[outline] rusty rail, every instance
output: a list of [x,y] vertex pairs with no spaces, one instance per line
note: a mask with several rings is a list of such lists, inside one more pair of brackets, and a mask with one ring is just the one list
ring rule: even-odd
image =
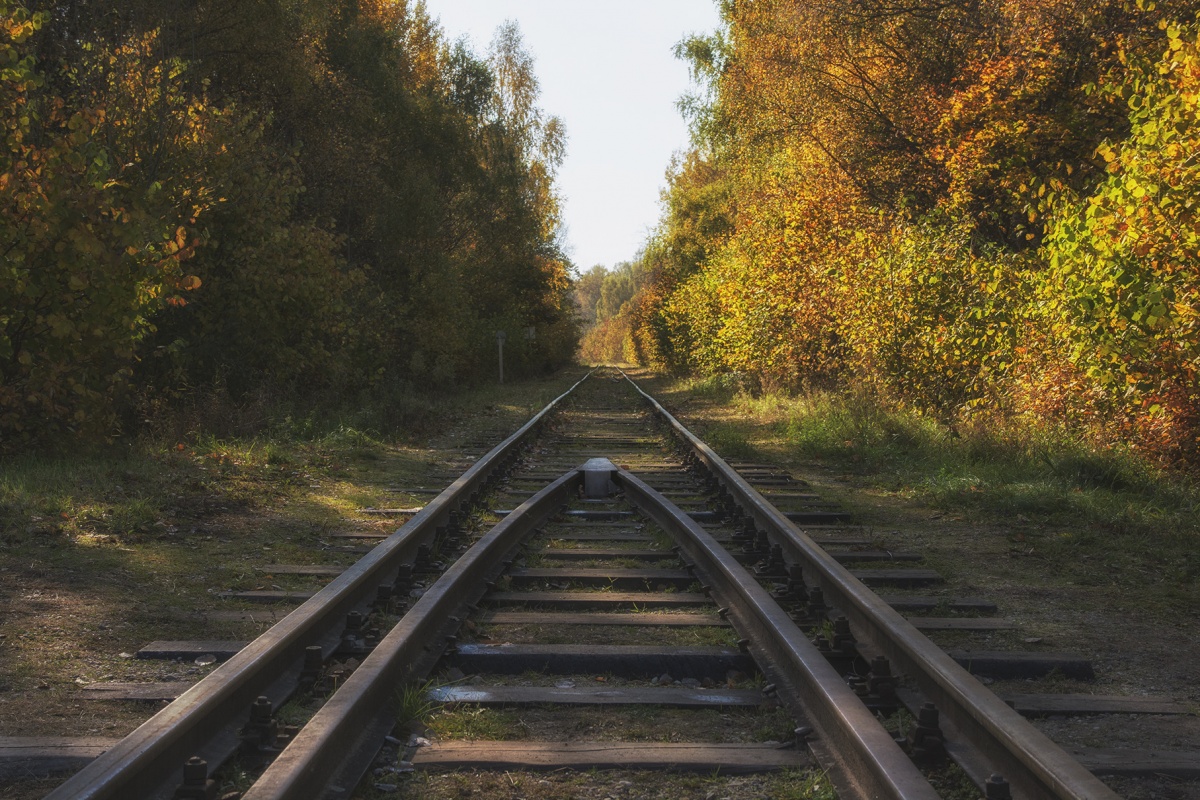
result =
[[170,797],[183,779],[184,761],[197,755],[215,768],[238,749],[238,731],[255,699],[266,695],[277,708],[295,689],[307,646],[320,645],[326,657],[336,648],[344,619],[350,611],[366,607],[377,597],[378,587],[389,584],[404,565],[411,564],[420,545],[428,543],[450,521],[452,513],[482,490],[492,476],[517,454],[525,438],[538,429],[548,415],[592,373],[588,374],[489,452],[391,536],[302,605],[102,755],[46,796],[47,800],[87,800]]
[[[836,765],[835,781],[844,796],[863,798],[903,798],[907,800],[936,800],[939,795],[866,706],[793,621],[746,569],[725,549],[684,512],[630,472],[615,472],[614,481],[625,490],[626,498],[675,538],[681,550],[712,585],[712,592],[722,601],[739,633],[751,639],[750,648],[759,650],[787,679],[789,699],[815,727],[824,756]],[[823,760],[822,767],[830,768],[829,760]]]
[[827,600],[847,616],[857,639],[869,642],[916,682],[923,696],[936,705],[948,728],[963,738],[947,740],[947,748],[977,783],[987,780],[989,771],[1004,776],[1016,797],[1070,800],[1115,800],[1120,797],[1070,755],[1025,720],[912,626],[907,620],[878,597],[771,504],[720,457],[625,374],[626,378],[722,485],[756,526],[772,535],[792,561],[802,565],[808,585],[821,587]]
[[[389,728],[394,721],[387,709],[389,699],[404,682],[416,676],[416,664],[429,653],[440,656],[441,648],[432,644],[443,640],[447,629],[458,627],[451,615],[483,594],[485,581],[500,571],[503,557],[543,520],[570,500],[582,482],[580,470],[572,470],[541,490],[492,528],[432,585],[274,761],[249,790],[243,794],[242,800],[303,800],[335,794],[330,783],[338,780],[345,763],[361,753],[361,731],[377,728],[377,719]],[[360,776],[350,775],[344,783],[352,787]],[[372,755],[382,741],[382,733],[373,748],[366,748]]]

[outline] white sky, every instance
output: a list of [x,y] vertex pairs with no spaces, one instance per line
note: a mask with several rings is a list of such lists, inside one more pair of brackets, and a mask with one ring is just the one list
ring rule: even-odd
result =
[[540,105],[547,114],[563,118],[568,134],[568,152],[557,181],[563,199],[569,254],[582,272],[598,263],[609,267],[633,257],[659,218],[659,195],[672,154],[687,148],[687,127],[675,107],[675,101],[690,89],[687,67],[672,56],[672,46],[689,34],[711,32],[719,23],[716,0],[425,0],[431,16],[439,18],[450,42],[466,34],[478,55],[484,55],[496,28],[508,18],[519,22],[527,51],[533,55],[542,91]]

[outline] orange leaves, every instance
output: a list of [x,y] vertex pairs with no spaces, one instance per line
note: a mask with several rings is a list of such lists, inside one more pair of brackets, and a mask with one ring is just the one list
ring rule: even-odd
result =
[[874,0],[813,4],[763,0],[726,6],[726,29],[710,40],[691,41],[686,49],[711,83],[712,103],[696,115],[706,171],[677,174],[668,197],[668,211],[646,261],[654,267],[633,337],[670,367],[708,372],[744,371],[778,384],[855,379],[908,404],[946,415],[977,407],[1059,415],[1073,424],[1167,414],[1200,428],[1200,301],[1198,212],[1200,75],[1196,25],[1156,24],[1162,15],[1082,5],[1076,15],[1037,0],[987,0],[969,14],[964,6],[918,2],[903,8]]

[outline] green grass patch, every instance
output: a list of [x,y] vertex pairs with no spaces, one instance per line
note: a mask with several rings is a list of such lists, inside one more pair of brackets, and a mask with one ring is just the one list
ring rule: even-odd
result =
[[450,709],[444,709],[426,717],[426,724],[433,735],[440,739],[473,740],[516,740],[528,738],[528,730],[517,711],[506,709],[495,709],[480,707],[458,707]]
[[[1200,486],[1192,475],[1161,470],[1128,448],[1098,446],[1063,430],[1051,430],[1021,421],[986,419],[947,424],[912,411],[887,407],[864,394],[817,392],[795,397],[741,392],[729,382],[681,382],[657,390],[728,458],[763,458],[807,470],[815,468],[839,479],[843,486],[893,496],[962,520],[1008,530],[1014,545],[1062,567],[1065,579],[1084,585],[1121,585],[1171,605],[1200,606]],[[854,505],[852,494],[837,498]],[[829,496],[842,492],[822,489]]]

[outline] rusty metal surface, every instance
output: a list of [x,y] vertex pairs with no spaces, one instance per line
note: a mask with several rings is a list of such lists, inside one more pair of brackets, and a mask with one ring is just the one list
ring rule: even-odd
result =
[[412,562],[418,547],[431,539],[439,526],[447,525],[451,512],[477,492],[557,406],[587,378],[588,374],[478,461],[403,526],[294,611],[101,756],[46,796],[46,800],[86,800],[169,797],[182,778],[184,761],[199,752],[215,766],[237,747],[236,731],[256,697],[264,695],[281,702],[294,688],[306,647],[321,643],[329,653],[336,645],[338,632],[347,613],[374,600],[378,586],[391,582],[400,566]]
[[458,608],[483,594],[485,581],[501,568],[503,557],[547,516],[560,508],[577,492],[583,479],[578,470],[570,471],[525,502],[480,539],[431,586],[250,788],[241,800],[308,800],[323,796],[341,766],[359,744],[359,735],[381,711],[386,715],[389,700],[410,675],[414,662],[423,657]]
[[748,635],[770,660],[790,677],[790,688],[805,717],[815,726],[825,748],[840,766],[842,795],[860,798],[901,798],[934,800],[938,794],[865,705],[793,621],[731,553],[727,551],[684,512],[630,472],[618,472],[615,481],[625,489],[626,498],[677,539],[682,550],[713,585],[713,591],[726,605],[740,633]]
[[[1107,800],[1119,797],[1079,762],[1010,708],[821,548],[704,443],[626,376],[630,383],[687,444],[698,459],[708,467],[757,527],[773,533],[793,560],[803,565],[806,582],[823,590],[827,600],[849,618],[856,637],[867,640],[916,683],[926,698],[935,704],[946,720],[966,741],[973,753],[963,753],[964,758],[981,757],[992,772],[1000,773],[1010,782],[1015,797]],[[978,777],[977,765],[967,770]]]

